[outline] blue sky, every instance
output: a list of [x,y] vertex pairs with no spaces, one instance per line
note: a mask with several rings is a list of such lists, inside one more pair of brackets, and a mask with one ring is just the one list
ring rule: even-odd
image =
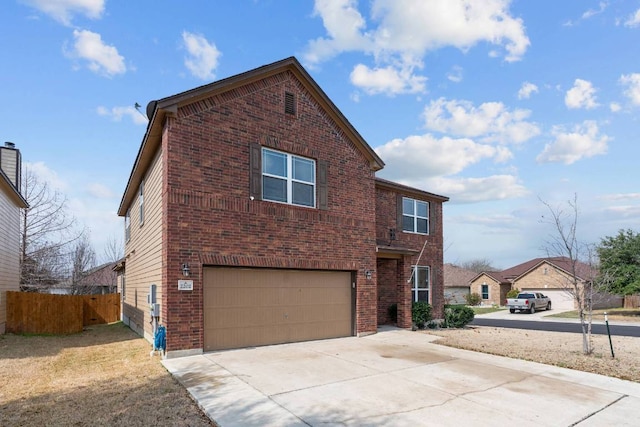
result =
[[0,137],[21,149],[25,165],[67,196],[70,210],[89,230],[98,256],[107,240],[123,235],[123,220],[115,215],[147,123],[133,106],[168,96],[290,56],[296,56],[338,107],[387,164],[379,176],[450,197],[444,208],[445,263],[484,258],[502,269],[541,255],[553,229],[542,218],[547,211],[540,198],[557,207],[577,194],[580,213],[578,233],[582,241],[595,243],[625,227],[637,230],[640,218],[639,162],[640,72],[640,0],[535,0],[370,0],[273,0],[199,1],[9,0],[0,5],[0,99]]

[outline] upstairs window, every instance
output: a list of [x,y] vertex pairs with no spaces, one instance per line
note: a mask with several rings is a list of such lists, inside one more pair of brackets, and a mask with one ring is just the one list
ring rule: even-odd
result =
[[140,185],[139,192],[139,212],[140,214],[139,223],[141,227],[144,223],[144,188],[145,184],[144,180],[143,180]]
[[412,274],[411,278],[412,288],[412,301],[415,302],[422,301],[430,303],[430,268],[427,266],[412,266]]
[[316,180],[315,171],[315,161],[313,160],[274,150],[263,148],[262,153],[262,199],[266,200],[302,206],[315,207]]
[[429,234],[429,206],[428,202],[421,201],[403,197],[402,200],[402,231],[423,234]]

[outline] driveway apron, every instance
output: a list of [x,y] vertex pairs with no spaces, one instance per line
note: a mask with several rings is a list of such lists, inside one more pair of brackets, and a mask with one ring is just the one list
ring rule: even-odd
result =
[[421,333],[391,328],[363,338],[353,337],[216,352],[195,356],[164,360],[163,364],[189,392],[211,419],[223,427],[232,426],[472,426],[569,426],[638,425],[637,409],[640,405],[640,384],[588,373],[441,346],[431,343],[436,337]]

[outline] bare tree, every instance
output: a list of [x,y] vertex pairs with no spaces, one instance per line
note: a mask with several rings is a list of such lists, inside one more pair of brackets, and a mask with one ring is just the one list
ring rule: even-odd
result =
[[549,214],[548,218],[543,215],[542,220],[553,227],[553,232],[550,236],[550,240],[546,242],[545,249],[549,257],[560,257],[564,258],[567,274],[558,275],[559,286],[573,297],[578,311],[582,332],[583,353],[587,355],[593,353],[593,345],[591,337],[592,325],[592,311],[599,292],[605,288],[603,282],[597,280],[597,273],[594,246],[580,241],[578,235],[579,208],[576,194],[573,199],[567,201],[567,207],[554,206],[543,200],[539,200],[547,207]]
[[21,259],[21,290],[40,291],[55,285],[64,279],[68,270],[68,255],[71,243],[78,239],[83,233],[75,229],[76,222],[74,217],[67,212],[66,199],[62,194],[57,191],[51,190],[47,182],[39,179],[27,165],[24,170],[21,192],[29,204],[29,208],[22,209],[21,216],[21,237],[20,241]]
[[485,258],[481,259],[475,259],[463,262],[459,266],[462,268],[473,271],[476,273],[480,273],[486,271],[496,271],[497,269],[492,266],[492,262],[488,259]]
[[75,243],[71,256],[71,288],[73,294],[90,294],[94,293],[95,284],[86,278],[95,266],[96,255],[91,245],[90,240],[87,234],[83,234]]
[[124,251],[123,247],[122,240],[112,235],[107,241],[104,248],[103,258],[103,262],[116,262],[122,259],[124,255]]

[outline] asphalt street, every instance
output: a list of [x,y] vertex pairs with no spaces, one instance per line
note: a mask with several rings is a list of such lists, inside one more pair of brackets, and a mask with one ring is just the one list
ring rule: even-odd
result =
[[[476,317],[471,324],[472,325],[531,330],[537,330],[558,332],[582,333],[581,324],[577,323],[551,321],[523,320],[496,319]],[[640,326],[618,325],[613,325],[609,325],[611,335],[621,336],[640,337]],[[592,323],[592,333],[606,335],[607,333],[606,325],[601,323]]]

